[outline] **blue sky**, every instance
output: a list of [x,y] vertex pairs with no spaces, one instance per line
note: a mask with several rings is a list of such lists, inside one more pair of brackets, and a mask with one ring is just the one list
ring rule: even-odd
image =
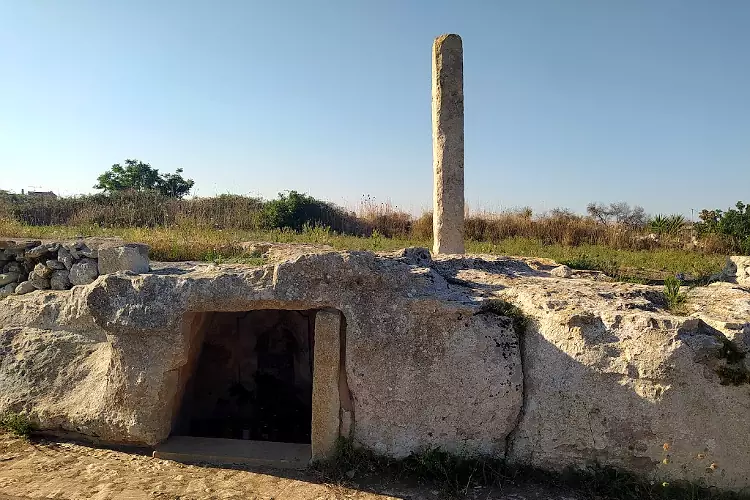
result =
[[641,0],[421,1],[396,0],[244,1],[0,1],[0,189],[48,189],[64,194],[91,192],[96,176],[114,163],[136,157],[165,172],[180,167],[196,182],[197,196],[232,193],[272,196],[290,188],[354,207],[364,194],[414,212],[430,207],[432,179],[430,108],[430,56],[433,37],[446,32],[459,33],[464,40],[466,165],[466,199],[471,208],[490,210],[531,205],[536,211],[562,206],[582,212],[589,201],[629,201],[653,213],[728,206],[750,197],[750,2],[742,0],[702,1]]

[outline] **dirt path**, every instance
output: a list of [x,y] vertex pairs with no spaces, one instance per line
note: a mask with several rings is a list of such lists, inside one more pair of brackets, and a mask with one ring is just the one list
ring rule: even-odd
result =
[[[314,473],[281,471],[254,472],[243,470],[186,465],[170,461],[153,458],[147,455],[86,446],[70,442],[41,440],[28,441],[0,433],[0,500],[21,500],[43,498],[74,500],[144,500],[148,499],[179,500],[237,499],[250,500],[321,500],[325,499],[384,500],[390,499],[435,500],[445,496],[439,491],[428,487],[388,484],[371,478],[364,484],[348,487],[327,483]],[[568,495],[558,494],[534,487],[494,489],[483,488],[471,490],[466,497],[479,500],[576,500]],[[359,482],[355,476],[353,483]]]

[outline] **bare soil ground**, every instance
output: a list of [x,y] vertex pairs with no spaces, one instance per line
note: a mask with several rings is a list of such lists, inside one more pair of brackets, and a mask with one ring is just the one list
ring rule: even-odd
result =
[[[395,484],[377,477],[355,478],[347,485],[329,483],[316,472],[261,471],[189,465],[153,458],[149,454],[92,447],[73,442],[42,439],[27,440],[0,433],[0,500],[20,500],[44,498],[72,500],[144,500],[148,499],[177,500],[241,499],[264,500],[350,499],[357,500],[384,500],[388,499],[431,500],[446,498],[446,493],[429,485]],[[480,500],[576,500],[571,495],[534,486],[509,486],[501,488],[475,488],[466,492],[465,498]]]

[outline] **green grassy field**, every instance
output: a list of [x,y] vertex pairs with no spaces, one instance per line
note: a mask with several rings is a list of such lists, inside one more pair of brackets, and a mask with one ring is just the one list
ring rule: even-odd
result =
[[[431,247],[430,240],[387,238],[381,236],[363,237],[341,235],[325,229],[316,228],[298,232],[282,230],[262,231],[223,230],[185,225],[170,227],[142,228],[104,228],[96,226],[28,226],[14,221],[0,220],[0,234],[7,236],[54,239],[81,236],[117,236],[129,241],[146,243],[151,246],[151,259],[162,261],[235,259],[251,256],[244,253],[239,243],[246,241],[325,244],[339,250],[391,251],[410,246]],[[689,278],[699,279],[720,271],[726,256],[677,249],[625,250],[599,245],[566,246],[558,244],[547,245],[531,239],[515,237],[494,243],[467,241],[467,253],[480,253],[500,255],[550,258],[575,268],[600,270],[617,278],[630,281],[660,280],[677,273],[685,273]]]

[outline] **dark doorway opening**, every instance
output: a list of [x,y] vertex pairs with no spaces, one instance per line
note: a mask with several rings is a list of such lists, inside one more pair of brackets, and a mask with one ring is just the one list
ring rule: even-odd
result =
[[309,444],[311,440],[313,353],[315,311],[275,310],[257,310],[246,312],[215,312],[206,320],[202,345],[184,393],[183,402],[172,434],[198,437],[223,438]]

